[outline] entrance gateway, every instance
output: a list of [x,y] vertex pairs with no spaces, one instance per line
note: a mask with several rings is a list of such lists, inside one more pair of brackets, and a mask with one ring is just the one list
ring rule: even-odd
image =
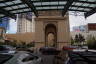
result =
[[70,37],[69,24],[69,18],[67,14],[65,17],[59,16],[60,15],[59,11],[43,11],[38,13],[42,15],[40,16],[35,18],[35,41],[37,46],[42,47],[42,46],[55,47],[62,48],[64,46],[68,45],[70,41]]
[[56,47],[57,45],[57,29],[55,25],[51,23],[50,23],[46,25],[45,28],[45,46],[50,46],[48,47],[52,46],[50,47]]

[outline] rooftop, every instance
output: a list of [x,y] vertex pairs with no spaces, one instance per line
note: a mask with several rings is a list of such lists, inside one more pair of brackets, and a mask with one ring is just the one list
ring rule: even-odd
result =
[[56,10],[61,11],[61,16],[64,16],[65,15],[67,11],[75,11],[84,12],[85,17],[87,17],[95,13],[96,11],[96,0],[0,0],[0,16],[1,18],[7,16],[13,18],[17,17],[16,16],[16,14],[25,13],[29,12],[33,12],[37,18],[39,16],[38,11],[43,11]]

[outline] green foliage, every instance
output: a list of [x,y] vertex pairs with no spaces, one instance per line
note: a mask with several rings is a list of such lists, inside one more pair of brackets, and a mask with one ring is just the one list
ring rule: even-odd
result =
[[79,36],[79,42],[84,42],[85,40],[84,35],[83,37],[80,33]]
[[27,47],[34,47],[35,46],[35,42],[31,42],[27,44]]
[[79,41],[79,37],[76,33],[75,38],[76,39],[74,39],[77,44]]
[[87,41],[88,48],[91,49],[96,49],[96,41],[95,37],[91,36],[90,36]]
[[83,35],[81,34],[77,35],[76,33],[75,37],[74,41],[75,39],[75,43],[78,43],[76,44],[81,45],[81,43],[85,42],[85,39]]
[[18,46],[17,45],[17,40],[9,41],[11,40],[5,40],[5,42],[0,42],[0,45],[10,45],[14,47]]
[[5,42],[5,45],[10,45],[11,41],[7,40],[5,40],[4,44]]
[[71,36],[71,44],[72,46],[75,42],[73,38]]
[[35,42],[31,42],[27,44],[25,44],[27,43],[22,41],[18,43],[17,40],[9,41],[10,40],[5,40],[5,42],[0,42],[0,45],[10,45],[14,47],[18,47],[25,48],[34,47],[35,46]]
[[23,42],[21,42],[21,47],[26,48],[27,46],[26,47],[26,42],[21,41]]
[[0,42],[0,45],[4,45],[4,42]]
[[10,45],[14,47],[18,46],[17,45],[17,40],[13,40],[13,42],[10,42]]

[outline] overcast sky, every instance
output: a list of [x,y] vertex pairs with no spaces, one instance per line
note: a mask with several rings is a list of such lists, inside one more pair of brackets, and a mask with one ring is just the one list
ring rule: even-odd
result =
[[79,16],[69,15],[70,28],[71,32],[72,30],[73,25],[74,26],[85,25],[89,23],[96,23],[96,13],[90,16],[85,19],[85,17],[83,16]]
[[10,19],[9,28],[8,32],[6,33],[16,33],[17,31],[17,24],[16,20],[12,19]]
[[[74,15],[69,15],[70,28],[71,32],[72,30],[73,25],[74,26],[85,25],[88,23],[96,23],[96,13],[92,15],[85,19],[84,16],[80,16],[76,15],[78,16]],[[10,20],[10,28],[8,32],[9,33],[16,33],[17,29],[17,22],[15,20],[11,19]]]

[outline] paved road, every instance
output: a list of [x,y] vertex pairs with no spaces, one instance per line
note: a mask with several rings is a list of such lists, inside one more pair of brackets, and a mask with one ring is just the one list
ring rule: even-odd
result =
[[39,52],[34,53],[38,55],[42,58],[42,63],[40,64],[53,64],[54,56],[55,55],[43,55]]
[[[42,55],[39,51],[38,53],[36,52],[37,53],[33,53],[38,55],[43,59],[41,64],[53,64],[53,62],[54,56],[52,55]],[[18,57],[24,53],[25,52],[21,53],[23,52],[19,52],[18,54],[14,54],[16,55],[11,59],[9,60],[5,63],[3,64],[21,64],[19,63],[18,62]],[[5,58],[5,57],[6,56],[2,57]],[[23,56],[24,58],[24,55]],[[1,63],[0,62],[0,64],[1,64]],[[24,62],[24,64],[25,64],[25,63]]]
[[42,55],[43,62],[41,63],[44,64],[53,64],[54,56],[52,55]]

